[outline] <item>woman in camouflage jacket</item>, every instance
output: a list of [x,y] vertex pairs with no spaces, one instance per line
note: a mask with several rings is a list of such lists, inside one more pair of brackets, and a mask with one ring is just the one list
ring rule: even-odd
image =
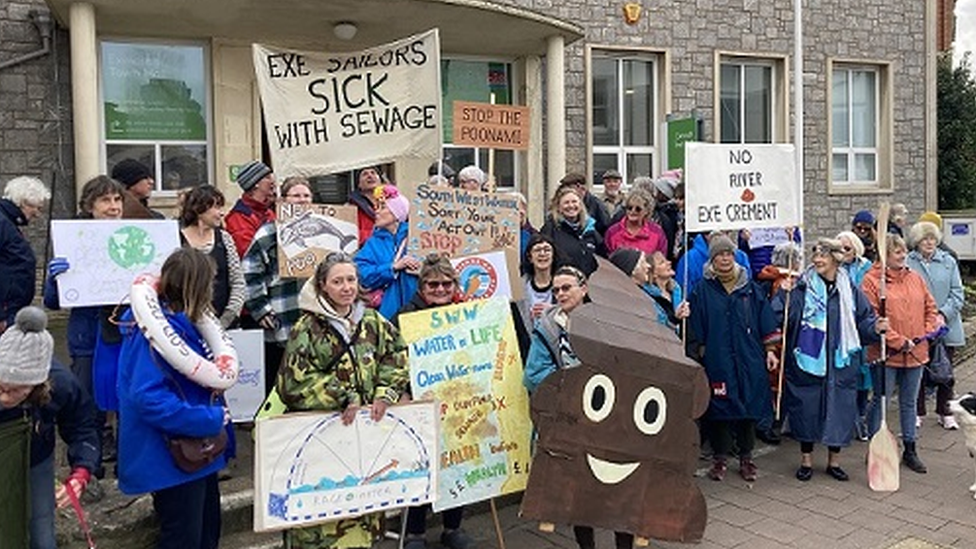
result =
[[[285,358],[277,379],[277,390],[288,411],[342,411],[344,425],[351,425],[360,409],[368,406],[373,421],[380,421],[389,405],[396,403],[408,387],[407,349],[396,328],[376,311],[365,307],[359,297],[359,282],[355,264],[346,254],[334,253],[328,255],[301,291],[298,302],[303,314],[293,328],[285,351]],[[297,549],[367,548],[384,533],[381,524],[382,512],[290,531],[286,532],[286,546]]]

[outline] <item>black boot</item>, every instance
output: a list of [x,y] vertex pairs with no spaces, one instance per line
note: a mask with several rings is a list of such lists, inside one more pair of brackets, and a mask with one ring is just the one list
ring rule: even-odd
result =
[[905,441],[902,459],[903,464],[911,470],[917,473],[922,474],[927,473],[927,469],[923,462],[919,458],[916,452],[916,443],[914,442]]

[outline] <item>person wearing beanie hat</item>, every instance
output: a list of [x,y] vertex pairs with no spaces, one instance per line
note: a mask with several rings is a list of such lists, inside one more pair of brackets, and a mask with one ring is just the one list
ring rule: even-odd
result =
[[619,248],[610,255],[609,260],[624,273],[635,280],[639,285],[647,282],[647,263],[643,252],[630,248]]
[[[66,368],[52,359],[54,340],[46,329],[47,316],[40,308],[29,306],[17,312],[15,323],[0,338],[0,424],[27,418],[31,424],[25,436],[31,436],[29,477],[31,518],[29,524],[31,549],[47,549],[56,547],[55,528],[55,506],[62,507],[70,502],[69,490],[74,497],[80,496],[100,461],[99,448],[99,433],[94,421],[95,411],[94,403],[78,381]],[[55,429],[67,446],[67,455],[71,472],[65,482],[55,490]],[[13,542],[10,533],[4,532],[4,540]]]
[[392,318],[413,296],[416,292],[421,261],[407,252],[409,200],[392,185],[386,185],[374,188],[374,198],[377,204],[375,222],[371,236],[366,240],[354,258],[360,275],[360,282],[369,294],[369,305],[376,307],[385,318]]
[[735,246],[726,235],[719,233],[711,236],[708,247],[709,257],[701,281],[695,285],[689,297],[690,315],[688,319],[687,347],[689,356],[703,364],[712,392],[712,399],[703,419],[708,425],[708,432],[714,455],[708,476],[715,481],[724,480],[728,467],[727,462],[733,443],[737,442],[739,461],[739,474],[747,483],[757,480],[757,466],[752,457],[757,421],[767,415],[771,399],[766,369],[774,370],[779,362],[775,347],[781,337],[767,298],[758,284],[750,280],[746,269],[735,262]]
[[149,208],[148,201],[155,187],[154,174],[146,165],[139,161],[128,157],[116,164],[111,171],[111,178],[122,184],[126,191],[123,195],[123,217],[127,219],[166,219],[162,213]]
[[259,227],[265,223],[275,221],[276,179],[270,167],[257,159],[242,166],[236,180],[244,193],[236,202],[224,219],[224,226],[233,238],[239,257],[243,257]]
[[[919,216],[918,221],[921,222],[928,222],[933,223],[941,232],[943,229],[943,220],[941,215],[933,211],[927,211]],[[941,250],[949,254],[958,263],[959,259],[957,253],[946,243],[944,238],[938,242],[937,247]]]
[[852,219],[851,227],[851,231],[858,236],[864,247],[864,257],[873,262],[878,261],[877,248],[877,234],[875,226],[876,220],[873,214],[867,210],[859,210]]
[[357,187],[349,196],[348,203],[357,207],[357,218],[359,242],[360,248],[364,243],[371,236],[375,222],[377,205],[374,193],[375,188],[382,185],[386,179],[381,166],[367,166],[359,170],[356,175]]

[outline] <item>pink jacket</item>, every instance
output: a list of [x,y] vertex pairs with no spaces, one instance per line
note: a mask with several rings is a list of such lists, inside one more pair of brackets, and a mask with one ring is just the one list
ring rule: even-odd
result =
[[632,235],[626,228],[626,217],[607,229],[605,236],[604,236],[608,254],[620,248],[628,248],[640,250],[649,256],[653,251],[659,251],[666,254],[667,250],[667,238],[662,228],[653,221],[648,220],[638,232]]

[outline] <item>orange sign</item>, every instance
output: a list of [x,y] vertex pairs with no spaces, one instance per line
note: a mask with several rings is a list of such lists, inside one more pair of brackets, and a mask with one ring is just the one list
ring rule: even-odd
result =
[[453,129],[454,145],[516,150],[528,149],[530,116],[529,108],[525,106],[501,105],[460,101],[454,101],[453,106]]

